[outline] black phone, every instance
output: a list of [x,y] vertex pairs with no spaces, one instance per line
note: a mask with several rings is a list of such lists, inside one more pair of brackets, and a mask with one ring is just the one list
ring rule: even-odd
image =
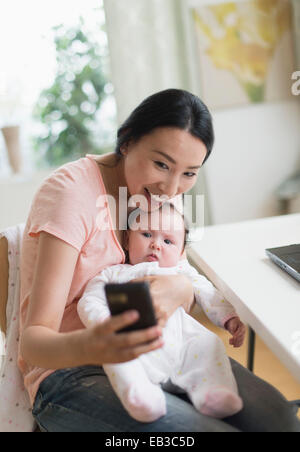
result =
[[118,333],[134,331],[148,328],[157,325],[157,321],[156,319],[148,282],[145,281],[141,282],[115,283],[105,284],[105,291],[108,305],[112,316],[120,314],[128,310],[135,310],[139,312],[139,318],[135,323],[118,331]]

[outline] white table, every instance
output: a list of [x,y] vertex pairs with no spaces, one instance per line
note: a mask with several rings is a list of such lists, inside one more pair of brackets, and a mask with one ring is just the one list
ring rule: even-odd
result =
[[294,279],[269,260],[265,253],[266,248],[278,247],[300,242],[300,214],[289,215],[267,218],[232,224],[211,226],[204,228],[203,238],[197,242],[192,244],[188,250],[188,255],[199,270],[206,275],[236,309],[242,320],[253,329],[294,376],[300,381],[300,283]]

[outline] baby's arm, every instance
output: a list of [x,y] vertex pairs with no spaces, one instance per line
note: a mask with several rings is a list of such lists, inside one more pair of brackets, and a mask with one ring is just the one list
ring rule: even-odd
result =
[[79,301],[77,307],[77,311],[81,321],[87,327],[91,327],[97,324],[101,323],[109,317],[110,317],[110,313],[109,309],[107,305],[105,292],[104,288],[105,284],[109,282],[109,273],[105,270],[91,280],[89,282],[87,285],[83,295]]
[[186,271],[191,279],[193,284],[196,302],[204,311],[209,319],[216,325],[225,329],[231,333],[232,337],[228,342],[235,347],[239,347],[243,344],[246,332],[246,328],[238,316],[233,307],[212,284],[203,276],[199,275],[195,268],[190,265],[187,260],[181,265],[182,269],[179,271]]
[[199,274],[194,267],[192,267],[186,260],[181,269],[186,275],[190,277],[193,285],[196,303],[201,307],[209,319],[216,325],[225,329],[225,325],[229,320],[238,316],[234,308],[214,286],[207,278]]

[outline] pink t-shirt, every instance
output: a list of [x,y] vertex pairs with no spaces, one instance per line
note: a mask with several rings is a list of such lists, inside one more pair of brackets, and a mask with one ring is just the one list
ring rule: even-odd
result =
[[[112,222],[109,210],[104,206],[103,202],[97,204],[100,194],[106,198],[106,191],[98,165],[91,155],[76,161],[67,164],[58,169],[45,180],[35,196],[26,225],[23,238],[21,258],[20,333],[23,329],[27,313],[29,297],[31,291],[38,246],[38,236],[41,231],[47,232],[66,242],[78,250],[79,254],[61,325],[60,332],[66,332],[73,331],[84,327],[77,314],[77,302],[82,295],[88,281],[94,277],[106,267],[125,262],[125,256],[112,227],[102,230],[96,225],[102,217],[111,227]],[[25,362],[19,352],[18,364],[24,378],[24,383],[29,395],[32,406],[41,381],[55,371],[34,367]],[[106,211],[106,215],[102,214]]]

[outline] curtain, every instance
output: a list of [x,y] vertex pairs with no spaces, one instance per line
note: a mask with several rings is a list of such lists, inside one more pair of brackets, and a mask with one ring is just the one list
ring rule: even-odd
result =
[[106,24],[109,43],[112,74],[112,79],[115,90],[119,122],[123,121],[134,107],[147,96],[157,91],[171,87],[177,88],[182,87],[181,72],[179,68],[179,61],[178,38],[176,32],[176,15],[173,0],[104,0],[104,5],[106,17]]

